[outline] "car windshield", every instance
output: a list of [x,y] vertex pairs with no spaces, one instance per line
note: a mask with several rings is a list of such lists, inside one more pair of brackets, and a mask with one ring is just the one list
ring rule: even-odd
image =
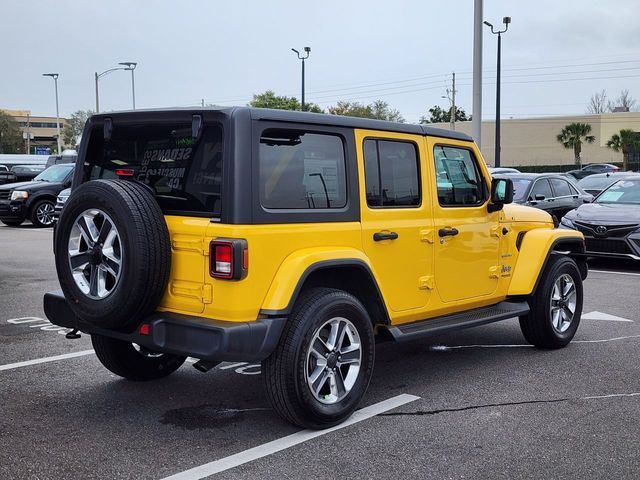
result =
[[56,182],[62,182],[69,173],[73,168],[75,164],[64,164],[62,165],[55,165],[48,168],[39,174],[34,178],[35,181]]
[[514,191],[514,195],[513,199],[516,203],[525,201],[526,193],[530,184],[531,184],[531,179],[518,179],[512,178],[513,185]]
[[620,180],[614,184],[597,197],[595,203],[606,204],[640,204],[640,180]]
[[599,177],[589,176],[579,181],[578,184],[582,189],[603,189],[607,186],[616,181],[617,178],[613,176],[607,176]]

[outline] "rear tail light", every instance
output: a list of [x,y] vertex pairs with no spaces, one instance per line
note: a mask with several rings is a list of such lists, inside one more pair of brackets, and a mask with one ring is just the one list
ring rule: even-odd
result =
[[134,170],[132,169],[116,169],[115,172],[116,175],[120,177],[130,177],[134,175]]
[[215,278],[238,280],[245,278],[248,272],[248,250],[246,240],[240,239],[217,239],[210,242],[210,275]]

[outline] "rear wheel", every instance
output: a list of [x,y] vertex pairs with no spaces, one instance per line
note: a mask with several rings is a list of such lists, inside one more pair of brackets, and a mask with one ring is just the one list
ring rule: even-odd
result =
[[365,393],[372,375],[374,360],[374,341],[372,325],[368,313],[358,299],[346,292],[327,288],[314,288],[305,293],[297,303],[288,321],[277,348],[272,355],[263,362],[263,377],[268,398],[275,411],[287,421],[304,428],[321,429],[333,426],[348,418],[358,405]]
[[55,209],[54,202],[50,200],[40,200],[31,207],[30,219],[34,226],[41,228],[54,226],[54,213]]
[[158,379],[168,376],[179,368],[185,362],[186,357],[171,354],[155,352],[138,345],[99,335],[91,335],[92,342],[96,355],[102,364],[113,373],[129,380],[138,381],[144,381]]
[[560,348],[565,346],[571,341],[577,330],[582,312],[583,298],[582,278],[578,267],[574,260],[568,257],[558,256],[553,256],[548,265],[535,292],[529,299],[530,311],[528,315],[520,317],[520,324],[523,335],[528,342],[540,348]]

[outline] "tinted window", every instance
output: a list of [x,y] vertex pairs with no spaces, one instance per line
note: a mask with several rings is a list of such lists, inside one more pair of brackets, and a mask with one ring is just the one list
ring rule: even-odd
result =
[[555,197],[569,196],[573,195],[569,184],[565,180],[554,178],[550,179],[553,189],[555,193]]
[[367,204],[373,207],[407,207],[420,205],[421,200],[417,151],[415,146],[412,142],[376,140],[366,140],[364,144],[365,176]]
[[486,189],[476,163],[470,151],[466,149],[447,146],[435,146],[434,153],[439,204],[445,206],[469,206],[482,204],[486,197]]
[[261,135],[259,151],[260,197],[262,206],[271,209],[313,209],[344,208],[347,202],[345,157],[343,141],[339,136],[286,129],[268,129]]
[[86,176],[90,179],[107,178],[127,178],[139,181],[149,186],[155,193],[158,203],[164,211],[185,211],[205,213],[216,216],[220,215],[223,137],[222,127],[215,125],[206,126],[197,142],[192,136],[191,123],[175,125],[146,125],[121,127],[114,125],[111,139],[105,143],[102,128],[95,129],[92,133],[86,158],[85,167]]
[[549,183],[547,179],[542,179],[537,181],[534,185],[530,194],[530,200],[536,200],[536,195],[543,195],[545,199],[553,198],[553,194]]
[[513,198],[515,202],[519,202],[526,201],[525,196],[531,182],[531,179],[520,179],[512,178],[513,185],[514,189],[514,198]]

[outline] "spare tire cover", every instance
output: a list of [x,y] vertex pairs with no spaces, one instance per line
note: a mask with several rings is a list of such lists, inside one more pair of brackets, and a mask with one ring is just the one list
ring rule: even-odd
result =
[[55,248],[56,269],[62,290],[72,310],[84,322],[102,328],[125,328],[137,325],[140,319],[154,311],[164,294],[169,278],[171,262],[171,247],[168,229],[162,211],[149,189],[137,182],[121,180],[94,180],[82,184],[74,189],[63,210],[57,226]]

